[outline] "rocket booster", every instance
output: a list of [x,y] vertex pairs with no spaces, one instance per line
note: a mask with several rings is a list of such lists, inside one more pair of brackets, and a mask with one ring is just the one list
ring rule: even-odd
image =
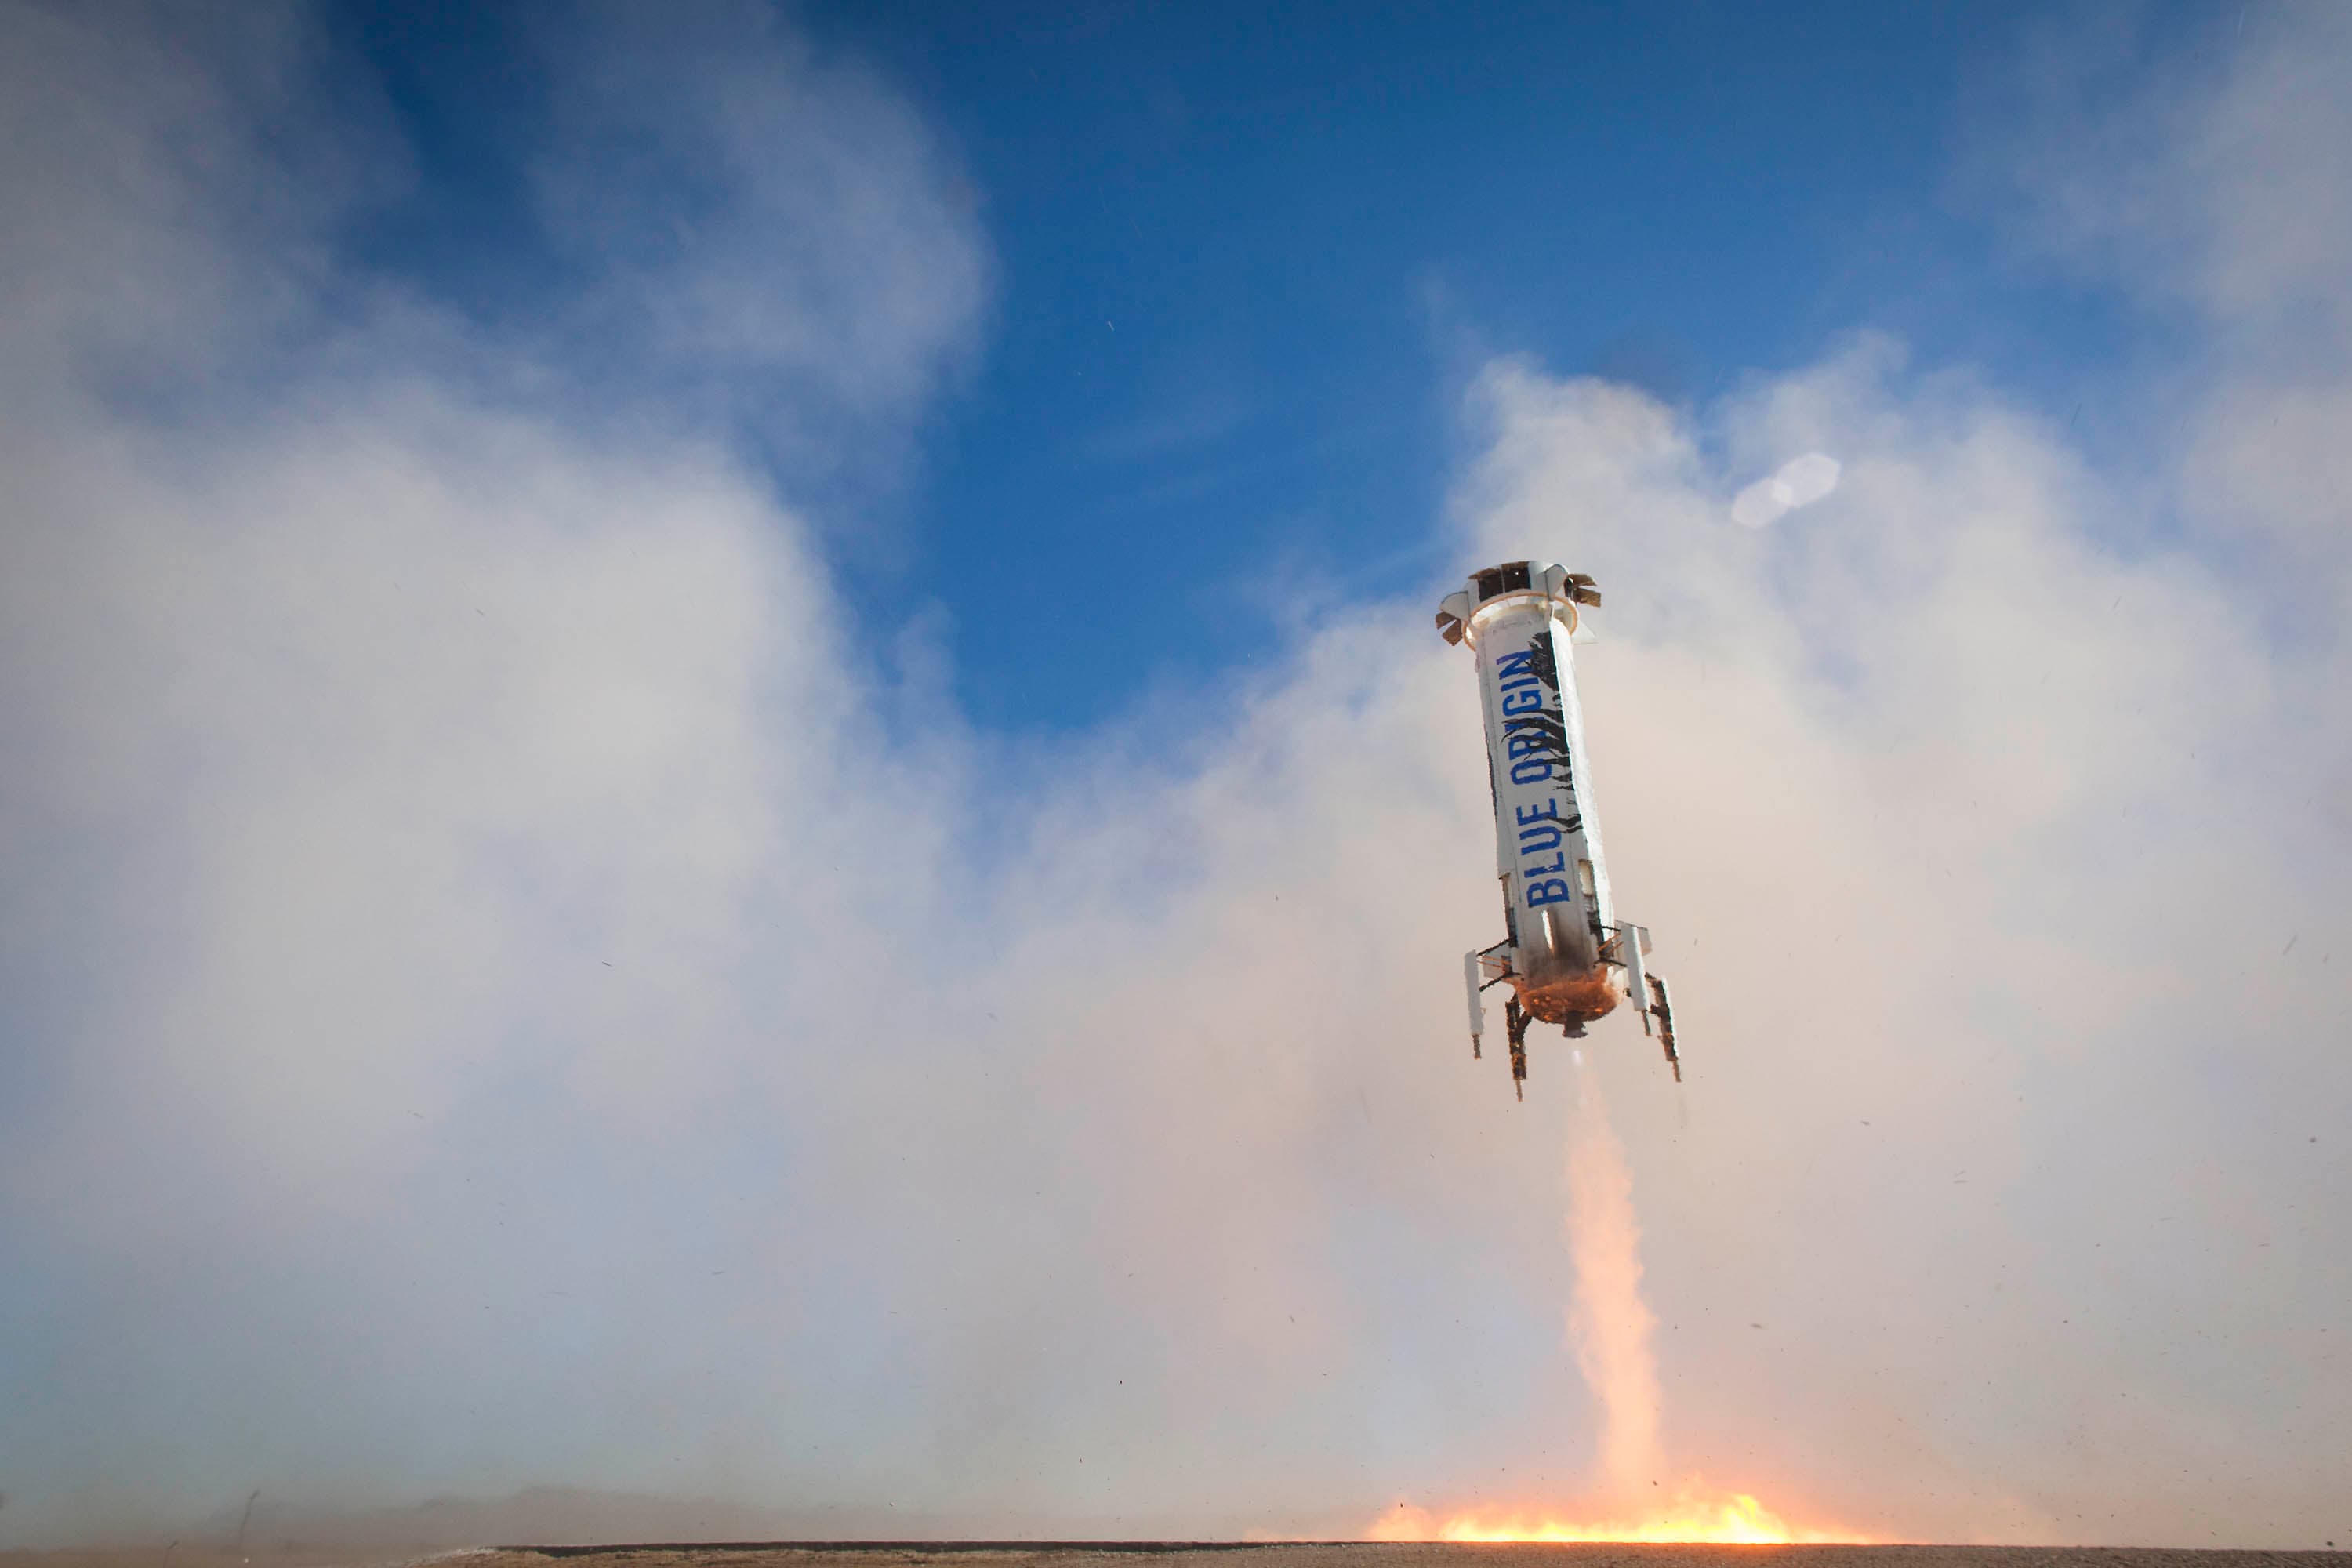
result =
[[1437,627],[1449,644],[1468,644],[1476,658],[1507,931],[1503,942],[1465,956],[1473,1056],[1479,1056],[1484,1026],[1483,991],[1507,983],[1506,1011],[1515,1091],[1524,1094],[1526,1032],[1531,1020],[1558,1025],[1572,1038],[1630,996],[1646,1031],[1657,1034],[1678,1081],[1680,1070],[1665,982],[1643,964],[1650,944],[1647,930],[1617,921],[1602,855],[1580,709],[1573,683],[1572,644],[1591,638],[1580,627],[1579,608],[1598,608],[1601,596],[1591,578],[1549,563],[1514,562],[1474,574],[1437,611]]

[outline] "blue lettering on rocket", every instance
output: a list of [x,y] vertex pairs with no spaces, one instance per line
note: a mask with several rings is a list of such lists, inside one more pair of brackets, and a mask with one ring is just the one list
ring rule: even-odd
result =
[[[1519,870],[1528,908],[1573,900],[1570,883],[1561,874],[1567,870],[1566,845],[1569,836],[1581,829],[1580,814],[1561,815],[1561,802],[1556,797],[1515,806]],[[1549,773],[1549,764],[1533,759],[1520,766],[1543,767]],[[1518,782],[1518,768],[1514,768],[1515,782]]]
[[[1511,784],[1524,786],[1552,783],[1556,788],[1573,790],[1572,769],[1562,714],[1547,708],[1546,688],[1556,688],[1548,637],[1525,650],[1497,655],[1495,668]],[[1519,881],[1527,907],[1575,902],[1574,883],[1566,876],[1568,838],[1581,829],[1581,815],[1574,813],[1572,796],[1566,816],[1557,796],[1516,807]]]

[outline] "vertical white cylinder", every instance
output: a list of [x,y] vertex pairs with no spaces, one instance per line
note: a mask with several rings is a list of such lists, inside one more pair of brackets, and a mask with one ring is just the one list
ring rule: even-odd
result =
[[1487,741],[1497,844],[1497,868],[1504,888],[1514,973],[1522,1005],[1546,1022],[1567,1023],[1596,1018],[1612,1010],[1619,997],[1619,981],[1601,953],[1615,921],[1593,805],[1580,708],[1574,689],[1571,645],[1576,606],[1557,592],[1558,569],[1518,562],[1474,575],[1465,634],[1475,651]]

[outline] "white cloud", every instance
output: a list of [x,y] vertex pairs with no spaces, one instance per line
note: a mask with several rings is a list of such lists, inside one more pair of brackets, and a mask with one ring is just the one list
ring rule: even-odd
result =
[[[376,138],[375,100],[360,86],[346,89],[328,113],[320,39],[299,13],[281,8],[205,12],[131,0],[105,10],[19,0],[0,17],[9,46],[0,56],[0,110],[10,133],[0,153],[0,182],[15,220],[0,226],[0,312],[7,321],[7,378],[21,387],[78,384],[133,395],[203,375],[223,354],[265,352],[268,331],[310,321],[324,276],[323,235],[354,204],[395,187],[399,167]],[[39,401],[20,396],[11,410],[18,419],[40,416]]]
[[2340,354],[2352,296],[2341,260],[2352,245],[2352,110],[2336,89],[2337,66],[2352,46],[2352,19],[2337,5],[2291,2],[2200,19],[2190,38],[2158,37],[2153,15],[2126,9],[2078,11],[2042,27],[2031,68],[2018,74],[2012,97],[1998,106],[2005,121],[1999,169],[2026,202],[2032,222],[2018,232],[2097,273],[2223,317],[2308,334],[2315,325],[2330,331]]
[[[564,320],[566,357],[612,355],[668,395],[693,395],[692,412],[708,413],[698,393],[714,386],[755,413],[782,398],[801,421],[845,415],[905,418],[970,345],[989,290],[988,258],[966,183],[914,109],[854,60],[824,57],[764,4],[728,0],[654,13],[632,5],[595,0],[545,30],[556,108],[554,132],[533,170],[541,215],[556,245],[593,279]],[[786,422],[772,434],[788,441],[797,434]]]

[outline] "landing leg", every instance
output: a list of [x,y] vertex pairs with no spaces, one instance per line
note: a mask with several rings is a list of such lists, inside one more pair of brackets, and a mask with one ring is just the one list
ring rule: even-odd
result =
[[1516,997],[1506,1000],[1507,1027],[1516,1099],[1524,1100],[1523,1086],[1527,1072],[1524,1040],[1532,1016],[1522,1009]]
[[1656,1019],[1658,1036],[1676,1082],[1682,1081],[1670,997],[1664,979],[1654,972],[1645,976],[1654,1001],[1646,1016]]
[[1470,1032],[1474,1059],[1481,1058],[1481,1039],[1485,1021],[1481,994],[1481,969],[1478,952],[1471,952],[1465,956],[1465,974]]

